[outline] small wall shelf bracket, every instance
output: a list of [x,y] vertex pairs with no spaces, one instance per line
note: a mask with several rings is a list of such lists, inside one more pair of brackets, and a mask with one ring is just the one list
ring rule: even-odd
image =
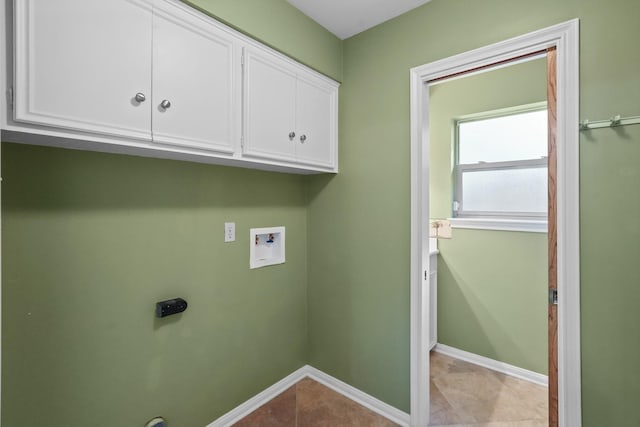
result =
[[579,125],[579,129],[583,131],[601,128],[611,128],[621,126],[625,126],[629,125],[640,124],[640,116],[625,117],[621,117],[621,115],[616,115],[607,120],[594,121],[590,121],[587,119],[580,121]]

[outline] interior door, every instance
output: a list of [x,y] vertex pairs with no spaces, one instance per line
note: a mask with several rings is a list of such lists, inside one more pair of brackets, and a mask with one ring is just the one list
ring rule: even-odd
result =
[[557,274],[557,183],[557,143],[556,139],[557,119],[557,105],[556,48],[547,50],[547,97],[548,121],[548,260],[549,312],[548,357],[549,427],[558,427],[558,412],[558,317],[556,299],[558,285]]
[[279,160],[295,161],[295,145],[298,138],[295,120],[296,78],[295,72],[289,69],[281,62],[265,53],[256,52],[250,49],[245,49],[244,92],[244,136],[243,155]]
[[[150,101],[151,93],[151,55],[152,19],[151,4],[144,0],[68,0],[48,1],[26,0],[15,2],[16,57],[15,88],[15,120],[63,128],[149,140],[151,127]],[[118,22],[118,27],[114,29],[113,22]]]
[[170,2],[157,0],[153,20],[153,93],[152,105],[153,123],[153,142],[191,147],[230,153],[234,151],[233,116],[234,112],[234,88],[237,83],[234,56],[234,44],[226,34],[196,12],[187,11]]

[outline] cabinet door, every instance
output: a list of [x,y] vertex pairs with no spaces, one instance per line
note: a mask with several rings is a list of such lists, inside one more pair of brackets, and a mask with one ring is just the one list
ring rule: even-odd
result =
[[246,47],[244,57],[245,64],[244,79],[244,138],[243,155],[270,159],[291,161],[295,159],[295,137],[289,138],[290,133],[295,133],[295,112],[296,78],[295,73],[288,69],[284,63],[266,53],[260,53]]
[[208,18],[203,18],[198,12],[187,10],[170,1],[158,0],[154,9],[153,42],[153,93],[152,110],[154,143],[178,145],[230,153],[234,152],[234,89],[236,85],[235,76],[239,71],[239,54],[234,68],[234,43],[229,35],[218,27]]
[[[152,6],[145,0],[60,0],[54,1],[22,0],[15,2],[15,120],[64,128],[142,139],[150,139],[151,58]],[[135,101],[137,92],[146,97],[144,102]]]
[[297,82],[296,111],[296,128],[299,134],[296,139],[296,157],[299,162],[314,165],[330,167],[335,166],[335,151],[336,145],[337,89],[310,78],[300,77]]

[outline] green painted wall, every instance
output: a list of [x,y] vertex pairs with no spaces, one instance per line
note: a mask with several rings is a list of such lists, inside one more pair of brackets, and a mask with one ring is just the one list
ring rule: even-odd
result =
[[[2,425],[24,427],[42,425],[69,426],[137,426],[156,415],[165,415],[172,425],[203,426],[307,362],[306,287],[306,210],[304,182],[296,176],[180,162],[9,144],[2,145],[3,199],[3,314]],[[249,228],[283,224],[287,229],[287,263],[249,271]],[[190,303],[186,313],[164,319],[155,319],[155,302],[181,296]],[[223,222],[236,221],[236,242],[223,243]]]
[[[409,291],[410,193],[409,68],[577,17],[581,19],[580,117],[601,120],[614,114],[639,115],[640,83],[640,52],[634,45],[640,37],[640,2],[633,0],[578,0],[529,2],[524,0],[434,0],[420,8],[345,41],[340,120],[340,174],[333,179],[318,176],[310,182],[308,230],[310,361],[313,365],[401,409],[409,410]],[[635,265],[640,257],[639,194],[637,186],[640,169],[640,125],[616,130],[605,129],[581,135],[581,279],[583,403],[584,426],[628,426],[640,424],[637,402],[640,398],[640,370],[635,357],[640,349],[640,335],[636,334],[640,318],[636,305],[640,298],[640,273]]]
[[[581,118],[600,119],[616,114],[637,115],[640,96],[640,52],[634,46],[640,35],[640,3],[634,0],[543,0],[534,3],[522,0],[437,0],[341,43],[280,0],[192,0],[194,4],[344,83],[340,95],[340,175],[301,177],[169,161],[3,144],[3,365],[2,424],[18,427],[40,425],[48,414],[47,425],[134,425],[159,412],[178,425],[203,425],[307,361],[402,410],[409,410],[409,68],[576,17],[581,18]],[[639,195],[640,126],[583,133],[581,144],[582,367],[584,426],[640,425],[636,408],[640,393],[637,328],[640,273],[634,268],[640,255]],[[240,235],[251,225],[276,222],[288,226],[288,262],[283,266],[249,273]],[[186,314],[159,325],[148,311],[157,298],[175,296],[176,284],[193,304]],[[222,221],[237,220],[239,241],[227,246],[220,243]],[[109,317],[104,301],[123,301],[126,305],[117,317]],[[304,300],[308,305],[308,334],[305,325]],[[75,303],[62,310],[66,295]],[[302,239],[296,248],[290,232]],[[176,342],[193,351],[179,352]],[[196,307],[208,301],[206,313]]]
[[[163,414],[172,426],[203,426],[308,362],[307,299],[306,177],[165,160],[27,146],[2,143],[2,351],[2,425],[14,427],[52,426],[59,427],[141,426],[153,416]],[[341,42],[283,0],[257,1],[197,1],[201,7],[332,77],[341,78]],[[287,227],[287,263],[249,271],[248,228],[282,224]],[[155,301],[181,296],[190,303],[185,314],[159,320],[154,317]],[[236,221],[237,241],[223,244],[223,222]]]
[[547,289],[546,234],[484,231],[456,229],[453,241],[441,241],[439,246],[441,253],[438,260],[438,342],[457,348],[537,372],[547,374]]
[[309,18],[284,0],[181,0],[215,17],[240,31],[245,33],[315,69],[340,82],[342,75],[342,41]]
[[[438,342],[447,345],[527,369],[547,374],[547,235],[539,233],[454,229],[453,240],[439,240],[438,297]],[[453,120],[465,115],[529,104],[546,100],[546,59],[544,58],[430,86],[430,207],[433,218],[449,218],[451,214],[453,188],[452,171],[453,147],[452,132]]]

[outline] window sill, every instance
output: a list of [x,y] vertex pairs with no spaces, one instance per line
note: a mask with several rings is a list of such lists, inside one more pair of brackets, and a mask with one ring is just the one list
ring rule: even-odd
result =
[[514,219],[488,218],[461,218],[450,218],[452,228],[489,230],[504,231],[535,232],[533,233],[547,233],[548,226],[546,220]]

